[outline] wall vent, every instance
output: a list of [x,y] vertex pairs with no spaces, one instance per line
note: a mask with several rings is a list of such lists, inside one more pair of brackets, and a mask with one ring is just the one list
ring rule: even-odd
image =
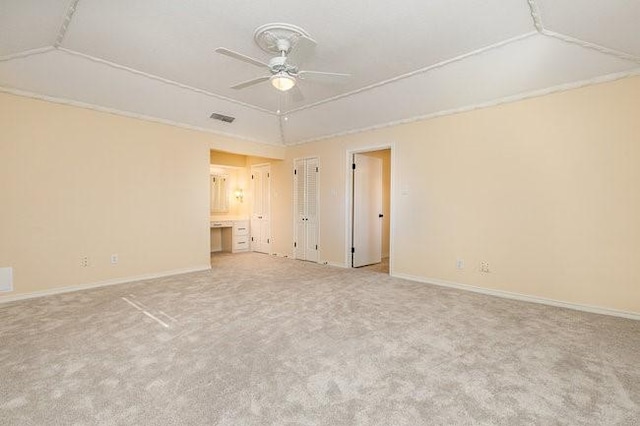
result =
[[210,118],[228,123],[232,123],[235,119],[235,117],[227,116],[222,114],[216,113],[212,113],[210,117]]

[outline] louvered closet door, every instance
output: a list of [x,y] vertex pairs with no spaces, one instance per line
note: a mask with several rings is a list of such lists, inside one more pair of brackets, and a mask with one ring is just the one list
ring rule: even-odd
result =
[[308,158],[294,161],[294,198],[295,230],[294,257],[297,259],[318,262],[318,210],[319,206],[318,199],[318,158]]
[[318,262],[318,206],[318,158],[306,159],[305,176],[305,204],[306,216],[305,255],[307,261]]

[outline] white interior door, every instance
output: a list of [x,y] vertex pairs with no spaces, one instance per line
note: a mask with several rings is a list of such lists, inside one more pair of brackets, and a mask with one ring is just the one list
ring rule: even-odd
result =
[[294,162],[294,203],[295,225],[294,258],[307,261],[318,262],[318,235],[319,231],[318,214],[319,202],[318,183],[319,163],[317,158],[308,158],[306,159],[299,159]]
[[382,160],[365,154],[354,154],[353,162],[354,166],[353,173],[353,250],[352,267],[358,267],[381,262],[382,242]]
[[251,224],[251,247],[252,251],[266,253],[270,253],[270,164],[251,166],[252,205]]

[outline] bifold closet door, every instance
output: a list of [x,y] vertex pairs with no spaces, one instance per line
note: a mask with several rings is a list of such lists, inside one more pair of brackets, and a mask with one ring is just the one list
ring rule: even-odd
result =
[[318,243],[319,225],[318,221],[319,193],[318,187],[319,163],[317,158],[308,158],[304,159],[299,159],[294,162],[294,198],[295,220],[294,253],[294,258],[314,262],[318,262]]

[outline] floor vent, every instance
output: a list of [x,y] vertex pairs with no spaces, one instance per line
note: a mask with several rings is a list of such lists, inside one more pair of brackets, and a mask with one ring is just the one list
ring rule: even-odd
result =
[[232,123],[235,119],[235,117],[227,116],[222,114],[216,113],[212,113],[210,117],[210,118],[228,123]]

